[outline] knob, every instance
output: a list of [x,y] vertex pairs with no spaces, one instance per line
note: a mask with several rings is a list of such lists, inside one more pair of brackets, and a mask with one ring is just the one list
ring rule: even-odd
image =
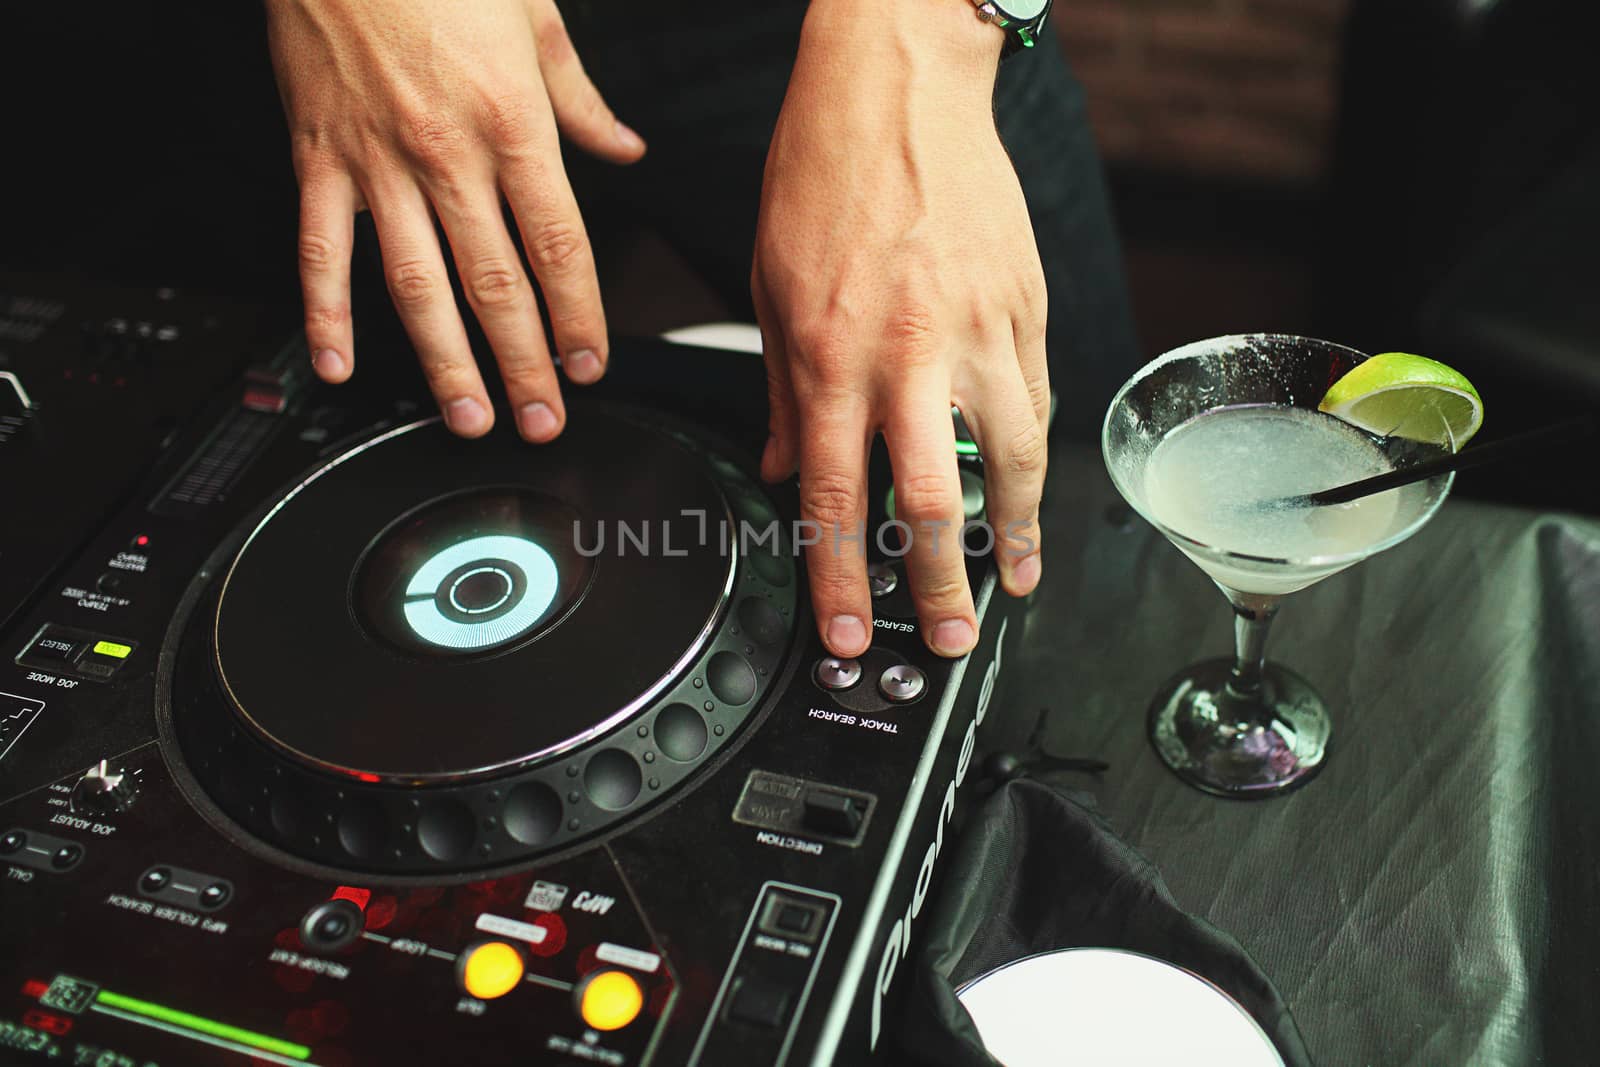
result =
[[360,907],[348,899],[336,898],[321,902],[310,909],[302,920],[299,931],[302,944],[315,951],[333,952],[345,948],[356,940],[364,929],[365,917]]
[[74,812],[91,815],[108,815],[127,810],[137,797],[137,780],[122,767],[102,759],[87,771],[74,787],[71,798],[71,805]]

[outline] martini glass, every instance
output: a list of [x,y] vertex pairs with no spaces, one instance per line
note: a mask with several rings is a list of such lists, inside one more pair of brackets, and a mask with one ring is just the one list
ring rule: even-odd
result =
[[1456,443],[1441,413],[1433,443],[1371,434],[1316,410],[1328,387],[1367,357],[1347,347],[1303,337],[1260,334],[1223,337],[1191,344],[1161,356],[1138,371],[1113,399],[1104,424],[1101,448],[1112,480],[1126,501],[1210,576],[1233,606],[1236,655],[1184,668],[1161,688],[1149,709],[1149,733],[1160,758],[1183,779],[1206,792],[1235,797],[1267,796],[1290,789],[1312,778],[1325,761],[1331,726],[1327,706],[1305,678],[1264,658],[1267,633],[1283,598],[1403,541],[1430,519],[1448,494],[1454,474],[1441,475],[1343,505],[1321,506],[1286,499],[1453,453]]

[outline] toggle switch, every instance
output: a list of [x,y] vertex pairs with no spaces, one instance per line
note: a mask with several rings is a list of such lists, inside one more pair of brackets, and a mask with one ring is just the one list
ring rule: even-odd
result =
[[823,789],[813,788],[807,791],[804,801],[802,821],[805,827],[816,832],[841,837],[853,837],[861,827],[863,813],[855,797]]

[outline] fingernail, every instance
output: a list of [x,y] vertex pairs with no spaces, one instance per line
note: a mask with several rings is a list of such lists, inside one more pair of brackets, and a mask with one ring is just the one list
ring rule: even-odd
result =
[[615,124],[615,137],[618,143],[627,150],[636,152],[643,150],[646,146],[644,141],[640,135],[628,126],[617,120]]
[[344,372],[346,364],[340,353],[333,349],[325,348],[314,353],[312,360],[314,369],[319,375],[338,376]]
[[1042,570],[1040,555],[1036,552],[1019,561],[1015,566],[1012,573],[1012,584],[1020,591],[1027,591],[1034,587],[1038,581]]
[[545,441],[554,436],[558,428],[558,420],[549,406],[543,402],[533,402],[522,406],[519,415],[519,423],[522,434],[525,438],[536,441]]
[[592,350],[582,349],[568,354],[564,361],[568,376],[572,380],[581,384],[588,384],[598,380],[603,370],[598,358]]
[[487,428],[488,415],[482,404],[474,398],[464,397],[447,403],[444,410],[445,418],[450,431],[458,434],[469,435],[481,432]]
[[941,622],[935,626],[932,635],[932,647],[939,654],[945,656],[958,656],[968,652],[976,639],[972,626],[965,620],[954,619]]
[[862,620],[853,616],[844,615],[832,617],[827,628],[828,644],[834,652],[841,655],[852,656],[858,654],[865,649],[867,642],[866,630]]

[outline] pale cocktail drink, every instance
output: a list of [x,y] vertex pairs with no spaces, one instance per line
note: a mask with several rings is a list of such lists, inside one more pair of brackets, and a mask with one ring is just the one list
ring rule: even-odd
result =
[[1361,352],[1328,342],[1286,335],[1256,334],[1217,338],[1182,347],[1147,364],[1126,383],[1110,404],[1102,434],[1102,450],[1111,479],[1124,499],[1217,583],[1234,610],[1234,656],[1189,665],[1163,683],[1149,707],[1148,728],[1157,753],[1170,768],[1202,790],[1238,797],[1273,795],[1307,781],[1324,764],[1331,727],[1327,706],[1307,680],[1264,657],[1267,631],[1284,595],[1303,589],[1405,539],[1423,525],[1444,500],[1454,476],[1444,474],[1340,505],[1314,506],[1306,496],[1452,453],[1456,440],[1448,412],[1459,413],[1469,391],[1431,392],[1396,405],[1371,388],[1350,396],[1368,399],[1365,419],[1342,420],[1321,410],[1331,391],[1369,361]]
[[[1220,584],[1243,593],[1283,594],[1299,590],[1350,564],[1351,560],[1415,519],[1429,503],[1429,492],[1417,485],[1368,496],[1348,504],[1319,506],[1293,498],[1390,471],[1395,466],[1373,438],[1353,426],[1318,411],[1282,405],[1251,404],[1214,409],[1182,423],[1166,434],[1151,454],[1144,473],[1144,503],[1155,519],[1183,539],[1174,542]],[[1185,539],[1230,554],[1223,559],[1187,549]],[[1321,565],[1316,561],[1336,559],[1337,565]]]

